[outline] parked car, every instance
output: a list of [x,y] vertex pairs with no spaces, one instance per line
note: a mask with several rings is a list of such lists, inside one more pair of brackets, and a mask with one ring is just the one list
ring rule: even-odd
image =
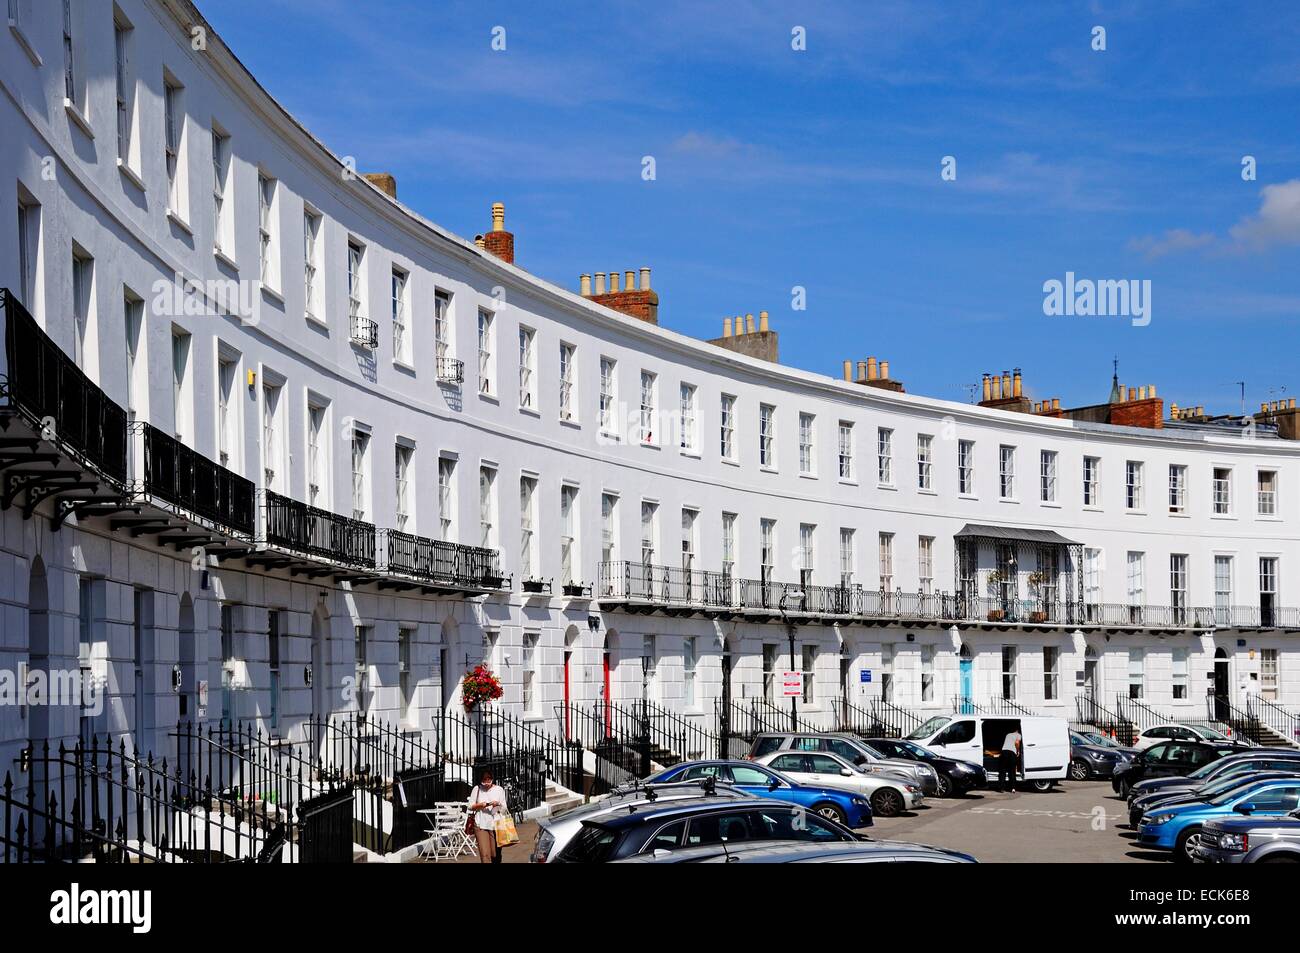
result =
[[1243,750],[1239,745],[1188,741],[1164,741],[1138,752],[1127,764],[1118,766],[1111,780],[1112,788],[1126,799],[1134,786],[1147,779],[1170,777],[1183,777],[1210,763]]
[[958,714],[931,718],[906,738],[944,756],[980,764],[990,773],[997,770],[998,760],[1005,737],[1014,730],[1022,736],[1021,778],[1037,790],[1046,791],[1058,780],[1066,777],[1070,759],[1068,722],[1064,718],[1044,716],[1003,716]]
[[1232,754],[1206,764],[1185,776],[1169,776],[1145,780],[1133,786],[1128,796],[1128,802],[1131,809],[1140,800],[1156,794],[1197,790],[1226,776],[1261,771],[1283,771],[1300,770],[1300,750],[1255,748]]
[[1144,815],[1160,813],[1168,808],[1210,799],[1240,787],[1267,780],[1277,780],[1300,777],[1300,773],[1293,771],[1257,771],[1249,770],[1243,773],[1226,775],[1196,790],[1166,790],[1143,796],[1129,805],[1129,824],[1134,830],[1138,827]]
[[649,806],[705,796],[732,798],[754,796],[709,779],[660,784],[638,784],[623,790],[617,790],[604,797],[586,803],[554,816],[540,819],[530,861],[536,863],[546,863],[562,850],[580,829],[583,822],[611,814],[617,811],[633,811]]
[[938,797],[956,797],[987,786],[987,772],[983,766],[958,759],[943,756],[914,742],[903,739],[872,738],[865,738],[864,742],[890,759],[921,761],[934,769],[938,777]]
[[1283,816],[1237,816],[1214,819],[1204,824],[1193,852],[1195,861],[1207,863],[1300,863],[1300,809]]
[[1080,781],[1095,779],[1108,779],[1112,777],[1118,765],[1127,763],[1135,755],[1135,750],[1115,745],[1098,745],[1078,732],[1070,731],[1070,759],[1069,776],[1071,780]]
[[1115,739],[1097,730],[1083,730],[1078,732],[1088,743],[1110,748],[1121,748],[1131,751],[1136,751],[1136,749],[1122,745]]
[[[1167,723],[1145,729],[1135,738],[1134,747],[1138,750],[1143,750],[1162,741],[1173,740],[1184,741],[1231,742],[1237,740],[1207,725],[1196,724]],[[1247,744],[1244,740],[1238,743]]]
[[580,830],[554,858],[553,863],[597,863],[610,862],[643,854],[664,854],[685,848],[722,844],[740,844],[752,841],[801,841],[846,843],[858,841],[860,836],[827,818],[803,810],[796,804],[765,799],[705,797],[673,801],[630,812],[620,812],[583,822]]
[[874,816],[891,817],[920,806],[924,800],[919,785],[890,776],[866,772],[848,761],[830,752],[779,751],[759,757],[755,763],[764,764],[801,784],[842,789],[859,794],[868,799]]
[[1150,849],[1172,851],[1175,861],[1192,862],[1197,845],[1197,838],[1203,826],[1211,820],[1239,815],[1250,816],[1281,816],[1296,810],[1300,802],[1300,777],[1244,785],[1205,801],[1159,809],[1142,817],[1138,832],[1137,844]]
[[752,759],[781,750],[826,751],[837,755],[871,772],[890,774],[919,784],[926,795],[938,794],[938,773],[928,765],[909,759],[889,758],[855,735],[844,733],[778,733],[760,733],[755,739],[746,757]]
[[866,798],[840,789],[800,784],[770,768],[750,761],[703,760],[681,763],[651,776],[647,781],[653,783],[713,778],[742,792],[795,804],[847,827],[856,828],[871,826],[873,822],[870,805]]
[[956,851],[903,842],[871,840],[855,842],[757,841],[699,846],[661,853],[642,854],[619,862],[624,863],[936,863],[977,863],[974,857]]

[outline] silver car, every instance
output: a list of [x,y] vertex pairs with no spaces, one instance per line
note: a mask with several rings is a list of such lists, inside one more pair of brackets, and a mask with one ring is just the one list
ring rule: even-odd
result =
[[975,857],[955,851],[904,842],[884,841],[837,842],[779,841],[750,841],[738,843],[719,843],[666,851],[658,851],[617,861],[623,863],[975,863]]
[[668,801],[700,797],[702,793],[734,798],[754,796],[717,782],[709,779],[656,784],[637,785],[615,790],[608,795],[547,818],[538,821],[539,829],[530,858],[532,863],[547,863],[557,855],[581,829],[583,822],[597,819],[616,812],[634,810],[638,807]]
[[938,790],[938,775],[934,768],[922,762],[887,757],[856,736],[837,732],[764,732],[756,737],[747,756],[751,760],[780,751],[791,750],[805,752],[825,751],[838,755],[869,773],[880,773],[917,784],[925,795],[936,795]]

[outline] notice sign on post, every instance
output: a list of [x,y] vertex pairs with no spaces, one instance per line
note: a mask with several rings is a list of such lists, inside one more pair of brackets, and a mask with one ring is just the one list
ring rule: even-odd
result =
[[784,671],[782,674],[782,697],[789,698],[798,698],[803,696],[803,673],[800,671]]

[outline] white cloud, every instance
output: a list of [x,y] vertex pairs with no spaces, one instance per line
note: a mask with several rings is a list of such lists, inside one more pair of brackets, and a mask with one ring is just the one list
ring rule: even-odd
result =
[[1229,230],[1234,243],[1239,249],[1262,249],[1273,246],[1300,244],[1300,179],[1294,179],[1283,183],[1264,186],[1262,190],[1263,200],[1260,209],[1254,215],[1244,218]]
[[1128,241],[1129,250],[1143,254],[1149,261],[1166,255],[1211,247],[1216,243],[1217,239],[1212,233],[1194,233],[1188,229],[1167,229],[1161,236],[1146,236]]

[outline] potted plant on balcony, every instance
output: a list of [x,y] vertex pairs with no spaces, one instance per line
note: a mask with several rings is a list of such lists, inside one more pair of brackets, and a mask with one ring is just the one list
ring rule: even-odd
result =
[[462,703],[467,713],[476,709],[502,697],[503,689],[500,679],[484,664],[480,664],[465,674],[462,680]]
[[529,578],[523,580],[522,585],[524,593],[536,594],[546,592],[548,588],[548,584],[545,580],[539,579]]
[[581,598],[589,594],[589,587],[578,581],[571,581],[563,584],[562,590],[564,596],[572,598]]
[[[1035,570],[1026,577],[1031,594],[1037,599],[1041,600],[1041,586],[1047,579],[1047,574],[1041,570]],[[1048,615],[1047,610],[1040,608],[1031,610],[1028,614],[1028,621],[1032,623],[1039,623],[1047,621]]]
[[[987,587],[990,594],[995,597],[1000,594],[1000,587],[1003,580],[1001,572],[997,568],[989,571],[987,578]],[[1001,608],[991,608],[986,615],[989,622],[999,622],[1004,620],[1006,614],[1005,609]]]

